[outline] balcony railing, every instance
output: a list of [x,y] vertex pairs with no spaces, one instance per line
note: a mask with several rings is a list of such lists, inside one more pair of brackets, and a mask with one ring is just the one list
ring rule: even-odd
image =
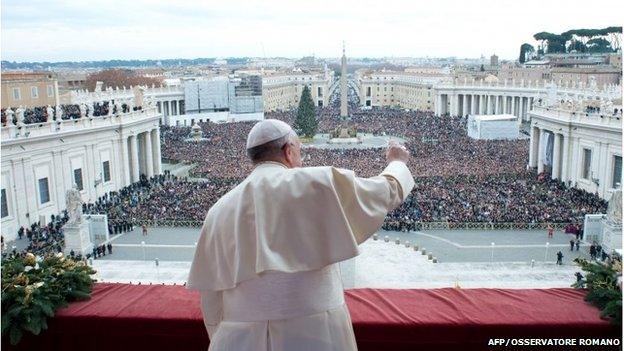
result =
[[538,106],[537,105],[533,107],[532,112],[533,113],[546,117],[557,119],[569,123],[580,123],[597,126],[604,126],[612,128],[617,128],[621,130],[622,126],[621,122],[622,114],[621,108],[618,113],[603,113],[579,111],[573,111],[562,109],[563,108]]
[[55,120],[41,123],[25,124],[19,126],[11,124],[1,128],[1,134],[2,142],[12,140],[32,138],[57,134],[61,134],[78,131],[83,131],[90,128],[99,128],[109,126],[118,126],[122,124],[142,120],[151,117],[159,116],[155,107],[147,107],[141,110],[95,117],[86,117],[77,119]]

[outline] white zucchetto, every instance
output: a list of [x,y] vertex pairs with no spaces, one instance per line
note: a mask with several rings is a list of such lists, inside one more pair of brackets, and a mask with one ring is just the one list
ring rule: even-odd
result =
[[247,138],[246,149],[248,149],[276,140],[294,132],[288,124],[279,120],[271,119],[266,119],[255,124],[249,133]]

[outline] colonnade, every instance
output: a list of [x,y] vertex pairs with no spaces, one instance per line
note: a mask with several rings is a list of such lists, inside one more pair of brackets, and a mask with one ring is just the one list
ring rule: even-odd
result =
[[568,172],[568,154],[570,147],[570,139],[568,135],[533,125],[530,130],[531,137],[529,155],[529,166],[533,168],[537,167],[537,172],[541,174],[544,170],[544,157],[546,145],[542,145],[542,140],[547,140],[547,138],[542,138],[543,135],[548,133],[553,134],[553,140],[552,163],[551,175],[552,179],[559,179],[565,182],[570,179]]
[[144,174],[149,178],[162,172],[161,152],[160,143],[160,131],[158,127],[154,129],[123,137],[121,140],[121,146],[124,165],[124,179],[126,185],[139,181],[140,174]]
[[436,96],[435,112],[437,116],[447,114],[465,116],[469,114],[477,115],[500,114],[511,114],[523,120],[528,119],[528,113],[531,109],[534,103],[534,97],[528,96],[520,96],[485,93],[473,94],[464,94],[460,93],[452,94],[442,94]]
[[159,113],[162,113],[163,117],[179,115],[184,115],[184,100],[160,100],[156,102],[156,105]]

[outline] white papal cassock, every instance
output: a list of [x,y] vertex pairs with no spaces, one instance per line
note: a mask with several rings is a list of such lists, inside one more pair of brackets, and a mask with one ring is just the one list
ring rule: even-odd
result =
[[245,180],[215,203],[206,216],[198,243],[187,284],[188,288],[201,291],[201,306],[206,327],[211,341],[209,350],[220,351],[291,351],[357,350],[349,313],[345,304],[338,262],[359,255],[358,246],[380,228],[387,213],[404,201],[414,185],[413,177],[404,162],[392,161],[378,177],[359,178],[351,171],[329,167],[287,168],[278,162],[260,163]]

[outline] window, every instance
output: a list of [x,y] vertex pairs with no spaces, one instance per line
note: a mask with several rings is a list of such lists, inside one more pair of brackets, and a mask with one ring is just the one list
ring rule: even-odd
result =
[[32,86],[34,87],[31,87],[31,97],[34,98],[38,98],[38,88],[36,86]]
[[76,169],[75,168],[73,172],[74,176],[74,183],[75,183],[78,190],[82,191],[85,188],[83,188],[82,169],[80,168]]
[[6,189],[1,189],[1,194],[0,198],[1,204],[1,218],[4,218],[8,216],[8,204],[6,196]]
[[47,96],[49,97],[53,97],[54,95],[54,90],[52,85],[47,85]]
[[50,201],[48,183],[48,177],[44,178],[38,179],[39,193],[40,204],[44,204]]
[[584,147],[583,152],[583,167],[582,178],[586,179],[590,179],[591,173],[590,175],[591,165],[591,150],[589,149],[585,149]]
[[371,96],[371,87],[367,87],[367,89],[366,96],[369,97]]
[[20,88],[13,88],[13,99],[16,100],[21,100],[21,95]]
[[616,188],[618,184],[621,184],[622,172],[622,157],[620,156],[614,156],[614,164],[613,175],[612,188]]
[[103,181],[106,182],[110,181],[111,180],[110,173],[110,162],[108,161],[104,161],[103,164]]

